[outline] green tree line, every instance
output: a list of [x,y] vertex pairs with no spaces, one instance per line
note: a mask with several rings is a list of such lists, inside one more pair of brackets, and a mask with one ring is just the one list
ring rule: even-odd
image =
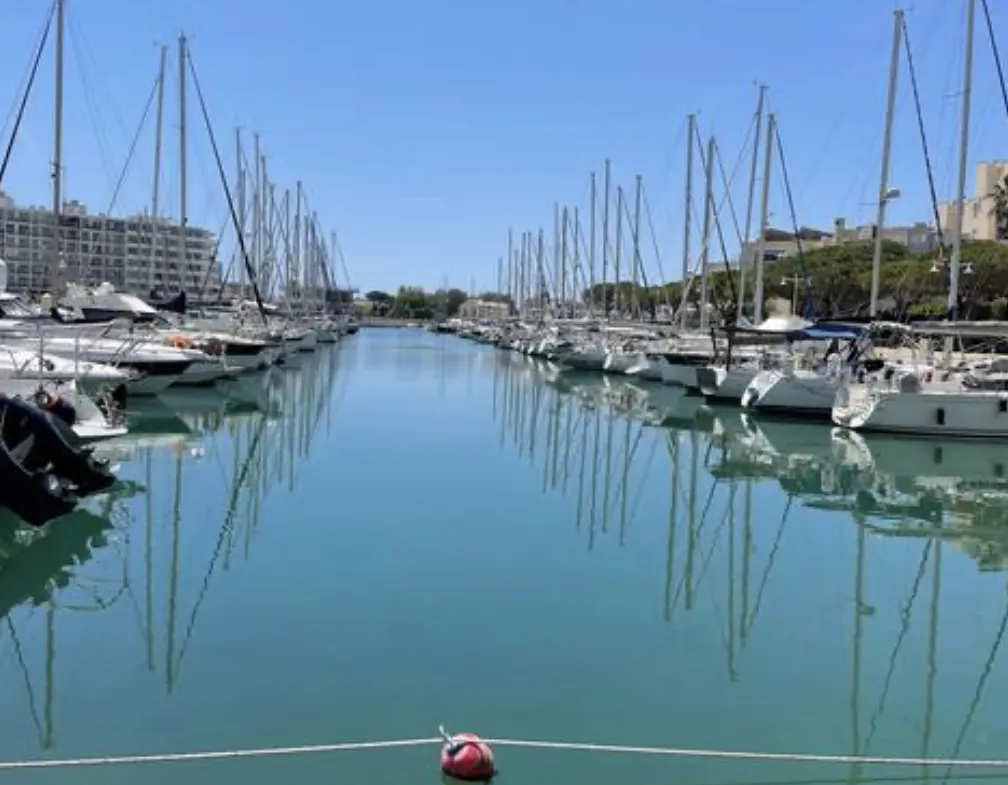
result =
[[[867,313],[871,290],[873,242],[863,242],[819,248],[764,264],[764,299],[779,298],[790,301],[797,290],[797,304],[816,316],[827,317]],[[914,253],[901,244],[884,241],[879,286],[880,311],[918,316],[943,314],[946,310],[948,285],[948,265],[937,253]],[[960,274],[960,319],[1008,318],[1008,244],[978,241],[963,243]],[[644,310],[663,305],[680,306],[683,289],[682,282],[646,287],[624,282],[617,288],[614,284],[598,285],[583,292],[585,300],[609,307],[629,308],[634,301]],[[713,307],[729,318],[734,311],[738,286],[738,270],[726,271],[723,267],[709,271],[708,288]],[[698,304],[700,296],[700,285],[697,279],[688,289],[687,303]],[[744,299],[747,313],[752,297],[752,278],[749,274]]]
[[[381,317],[420,319],[450,318],[458,314],[461,306],[470,296],[465,292],[457,288],[439,289],[430,292],[419,286],[400,286],[394,294],[379,290],[373,290],[366,293],[365,298],[370,305],[370,314]],[[477,298],[485,301],[510,302],[508,297],[495,292],[487,292],[479,294]]]

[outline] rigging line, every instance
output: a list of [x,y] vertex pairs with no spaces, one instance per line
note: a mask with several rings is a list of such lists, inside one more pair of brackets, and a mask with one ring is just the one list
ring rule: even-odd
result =
[[[10,162],[16,140],[21,126],[29,97],[37,75],[38,68],[42,58],[51,27],[55,5],[51,10],[37,48],[35,56],[30,68],[23,94],[17,110],[13,128],[0,167],[0,185],[2,185],[4,177]],[[10,121],[10,115],[4,125],[3,132],[6,132],[6,128]]]
[[44,738],[44,734],[41,722],[39,718],[36,705],[35,696],[20,640],[9,616],[6,619],[9,632],[13,645],[16,658],[22,672],[25,687],[28,699],[30,713],[33,723],[37,730],[40,740]]
[[111,147],[109,138],[101,121],[97,108],[98,102],[91,83],[88,78],[87,65],[78,40],[74,19],[71,15],[67,38],[78,61],[77,73],[80,81],[85,107],[95,135],[100,161],[110,184],[114,182]]
[[136,152],[140,138],[148,117],[156,95],[160,77],[157,77],[154,82],[147,100],[139,123],[134,134],[127,156],[116,183],[106,211],[106,215],[112,214],[117,199],[124,183],[134,156]]
[[768,556],[766,566],[762,575],[753,606],[752,610],[747,620],[742,620],[746,623],[745,630],[747,635],[751,630],[760,609],[765,590],[782,541],[783,535],[795,497],[789,494],[786,506]]
[[[638,269],[642,278],[643,288],[647,289],[649,286],[642,253],[640,252],[639,241],[639,227],[636,227],[630,207],[630,198],[624,199],[624,214],[630,228],[629,231],[631,236],[629,240],[632,250],[631,279],[636,278]],[[634,235],[637,234],[637,239],[636,248],[634,248]],[[643,198],[643,182],[641,185],[641,195]]]
[[670,174],[675,167],[674,158],[674,152],[682,141],[684,135],[688,128],[688,118],[684,118],[678,125],[678,128],[668,148],[668,154],[661,169],[659,170],[660,176],[655,182],[656,192],[661,190],[666,176]]
[[67,20],[73,28],[73,34],[77,39],[79,46],[90,62],[87,67],[94,77],[94,89],[105,94],[105,99],[104,103],[108,106],[121,134],[125,136],[127,132],[122,113],[113,97],[113,93],[103,76],[100,62],[94,54],[77,14],[72,9],[67,14]]
[[727,503],[721,520],[712,534],[709,550],[707,552],[706,556],[701,555],[700,571],[694,585],[694,590],[699,590],[700,586],[708,571],[711,560],[718,545],[721,537],[730,519],[731,507]]
[[803,291],[802,315],[804,318],[810,299],[810,276],[805,262],[805,258],[791,186],[782,140],[779,130],[779,124],[774,124],[774,131],[777,150],[782,173],[782,178],[794,231],[798,258],[803,277]]
[[[853,77],[841,103],[831,105],[843,107],[834,116],[824,137],[821,145],[812,159],[814,163],[806,170],[802,182],[798,183],[797,190],[804,194],[808,186],[819,179],[819,172],[825,160],[832,157],[828,155],[833,148],[836,136],[843,127],[850,114],[854,99],[863,92],[863,85],[871,80],[870,72],[876,65],[867,58],[862,58],[860,62],[860,67]],[[879,25],[874,39],[864,51],[883,51],[883,26]],[[873,136],[872,147],[876,143]]]
[[[730,311],[721,313],[722,319],[726,324],[730,324],[737,315],[739,296],[735,280],[735,273],[732,269],[728,256],[722,222],[719,215],[715,213],[714,222],[729,289],[730,301],[728,305]],[[738,234],[739,228],[730,196],[729,186],[725,186],[725,191],[731,216]],[[715,139],[713,153],[716,161],[720,160],[720,150]],[[740,259],[743,250],[740,245]]]
[[[54,0],[40,32],[36,39],[40,42],[31,50],[37,53],[32,57],[30,57],[26,65],[24,74],[18,84],[18,93],[23,93],[34,79],[31,75],[36,68],[32,63],[39,61],[41,57],[38,51],[43,50],[55,15],[56,4]],[[18,104],[14,102],[10,107],[0,130],[0,137],[5,135],[10,124],[17,111]]]
[[[733,315],[737,309],[738,296],[735,285],[734,276],[728,258],[720,217],[720,213],[726,203],[731,207],[730,192],[727,188],[720,205],[712,214],[714,227],[722,254],[731,298],[729,314],[721,313],[722,319],[729,315]],[[697,141],[701,163],[705,171],[707,167],[706,155],[698,137]],[[701,251],[710,254],[711,241],[709,237],[705,239]],[[713,206],[713,183],[711,183],[710,203],[705,197],[705,210]],[[718,157],[718,148],[716,138],[713,143],[713,155],[716,161]],[[708,298],[712,293],[711,289],[708,289]],[[741,156],[736,163],[736,167],[741,160]],[[755,118],[752,125],[755,126]]]
[[203,585],[193,607],[175,664],[176,678],[179,674],[182,661],[192,637],[198,612],[207,594],[211,577],[226,540],[227,535],[234,525],[237,503],[241,489],[247,478],[252,460],[256,453],[262,436],[265,430],[266,417],[260,421],[254,438],[250,444],[247,456],[236,480],[227,512],[219,533],[218,539],[203,581]]
[[648,223],[650,237],[655,255],[659,274],[661,279],[660,283],[660,287],[665,296],[665,302],[667,306],[671,308],[671,304],[670,297],[667,285],[667,279],[663,267],[662,258],[657,238],[651,210],[646,191],[642,185],[642,193],[645,216]]
[[992,49],[996,72],[998,77],[1001,95],[1006,113],[1008,116],[1008,87],[1006,87],[1006,82],[999,49],[997,43],[987,0],[981,0],[983,10],[989,39]]
[[[647,458],[645,461],[642,473],[633,496],[634,502],[627,520],[626,526],[627,530],[636,520],[642,503],[643,491],[647,483],[647,479],[650,475],[650,469],[653,463],[657,445],[657,440],[652,438]],[[642,422],[640,428],[642,432],[645,426]],[[621,531],[621,536],[625,532]]]
[[[210,140],[219,176],[221,180],[234,226],[238,228],[239,224],[233,197],[227,183],[227,179],[203,94],[191,54],[187,50],[185,54],[187,59],[206,127]],[[251,263],[249,259],[245,242],[239,231],[238,240],[241,250],[242,257],[255,298],[258,310],[264,326],[269,326],[263,302]]]
[[[707,522],[707,514],[711,506],[719,483],[716,479],[711,487],[705,504],[700,514],[699,523],[697,523],[695,514],[690,516],[691,507],[688,502],[683,512],[684,516],[688,518],[687,525],[688,530],[692,529],[691,536],[692,547],[688,548],[687,561],[694,558],[696,550],[700,547],[702,534]],[[673,595],[671,605],[673,609],[677,608],[679,597],[685,588],[687,592],[687,604],[691,594],[695,589],[691,572],[687,570],[680,579]]]
[[733,170],[731,179],[727,179],[725,172],[723,158],[718,150],[715,160],[717,164],[729,209],[729,213],[740,249],[743,250],[744,243],[741,228],[738,221],[738,217],[734,205],[730,190],[737,172]]
[[935,541],[933,538],[928,540],[923,550],[922,554],[908,600],[901,610],[901,624],[898,636],[890,656],[887,671],[883,680],[883,686],[876,709],[869,722],[869,733],[864,744],[864,752],[869,752],[877,727],[877,723],[883,712],[895,671],[898,655],[910,627],[912,615],[912,610],[919,592],[929,559],[932,546]]
[[[980,702],[986,682],[991,673],[1006,631],[1008,627],[1008,605],[1006,605],[994,642],[986,660],[983,670],[975,689],[974,695],[953,749],[952,757],[955,758],[959,753],[971,725]],[[946,785],[951,773],[952,765],[947,768],[941,784]]]
[[943,258],[945,245],[932,164],[930,156],[922,110],[916,72],[906,19],[904,17],[902,22],[903,32],[903,41],[907,62],[923,154],[930,195],[938,239],[940,253]]

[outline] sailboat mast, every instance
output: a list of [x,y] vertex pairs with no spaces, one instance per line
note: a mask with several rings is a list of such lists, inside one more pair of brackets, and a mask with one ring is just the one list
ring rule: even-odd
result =
[[154,286],[154,278],[156,266],[156,242],[158,237],[159,209],[159,196],[160,186],[163,125],[164,93],[167,57],[167,46],[163,45],[160,48],[160,60],[157,93],[154,160],[153,165],[153,187],[151,207],[151,246],[148,277],[148,289],[152,290]]
[[625,304],[621,295],[621,259],[623,240],[624,193],[622,186],[618,186],[616,206],[617,213],[615,234],[614,275],[614,310],[618,319],[622,317],[622,311]]
[[246,186],[246,173],[244,161],[241,132],[240,128],[235,128],[236,156],[236,187],[238,226],[238,233],[240,240],[235,250],[235,254],[237,262],[238,278],[240,297],[244,297],[245,284],[247,272],[245,265],[240,258],[246,238],[246,211],[247,207]]
[[635,177],[634,211],[633,226],[633,254],[631,274],[631,280],[632,284],[630,296],[631,302],[631,317],[639,317],[639,306],[637,297],[638,291],[638,281],[639,267],[641,266],[640,241],[641,204],[642,196],[642,176],[638,173]]
[[607,291],[608,269],[609,223],[609,216],[611,177],[611,167],[610,160],[606,158],[604,168],[602,231],[602,307],[604,315],[608,320],[609,310],[609,299]]
[[567,291],[567,268],[568,246],[568,231],[569,214],[568,207],[564,206],[562,211],[561,222],[561,240],[560,263],[560,288],[559,295],[560,315],[563,316],[566,308]]
[[[506,291],[508,299],[512,301],[512,307],[516,300],[513,289],[514,283],[514,235],[513,228],[509,227],[508,232],[507,249],[507,284]],[[509,307],[509,316],[511,310]]]
[[715,139],[713,135],[708,139],[705,179],[704,213],[703,220],[701,258],[701,281],[699,322],[701,332],[706,332],[708,327],[709,273],[709,254],[713,213],[714,208],[713,201],[713,167],[715,152]]
[[560,287],[560,235],[561,229],[560,206],[558,202],[553,202],[553,245],[552,249],[553,263],[553,280],[551,304],[554,306],[551,309],[554,319],[557,315],[556,299],[559,295]]
[[[259,133],[255,132],[253,136],[254,176],[254,182],[252,198],[252,244],[253,250],[252,269],[257,281],[261,279],[261,271],[262,237],[261,232],[262,180],[260,142]],[[243,300],[245,295],[243,291]]]
[[754,306],[753,317],[755,326],[763,321],[764,269],[764,260],[767,224],[769,215],[769,197],[774,138],[776,133],[776,117],[772,112],[768,118],[763,177],[761,185],[761,199],[760,222],[755,258]]
[[62,295],[65,282],[61,279],[64,268],[61,249],[62,179],[62,146],[63,104],[65,0],[57,0],[56,7],[55,87],[54,96],[54,125],[52,175],[52,207],[54,226],[54,252],[51,260],[50,283],[57,296]]
[[758,94],[750,172],[743,243],[743,253],[740,258],[739,277],[739,289],[737,301],[737,324],[742,320],[746,281],[746,260],[744,256],[744,249],[750,244],[752,215],[755,198],[755,186],[758,173],[759,156],[765,95],[767,89],[765,85],[760,85]]
[[[959,155],[956,200],[957,219],[954,231],[949,273],[948,308],[952,319],[958,318],[958,297],[966,182],[971,101],[974,37],[974,27],[976,12],[976,0],[968,0],[968,7],[966,23]],[[946,361],[951,361],[951,336],[946,341]]]
[[183,32],[178,39],[179,99],[179,204],[180,210],[179,225],[180,229],[178,269],[177,273],[179,289],[184,289],[187,254],[186,250],[188,233],[187,196],[187,162],[186,117],[186,83],[185,70],[187,54],[186,49],[186,39]]
[[[596,300],[595,289],[596,282],[595,278],[596,268],[596,211],[597,207],[596,182],[596,174],[593,170],[590,175],[589,238],[588,258],[589,274],[589,314],[593,315]],[[579,238],[575,230],[575,250],[578,246]]]
[[875,231],[869,313],[872,319],[876,317],[880,282],[880,271],[883,242],[883,230],[889,194],[889,174],[892,140],[893,118],[897,91],[903,20],[903,10],[897,8],[894,12],[894,24],[885,117],[879,193]]
[[692,210],[693,170],[693,147],[696,134],[696,114],[690,114],[687,121],[686,160],[686,174],[684,208],[684,218],[681,280],[682,294],[680,300],[680,328],[685,331],[687,318],[685,306],[689,274],[690,241],[691,235]]
[[302,241],[301,237],[302,229],[302,184],[299,179],[296,184],[294,231],[294,266],[291,279],[294,291],[294,295],[297,296],[300,290],[300,286]]

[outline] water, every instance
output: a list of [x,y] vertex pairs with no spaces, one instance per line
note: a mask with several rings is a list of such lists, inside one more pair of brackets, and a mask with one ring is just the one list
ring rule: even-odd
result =
[[[437,724],[502,737],[784,752],[1002,758],[1006,675],[997,653],[1006,617],[1003,449],[885,440],[838,441],[822,426],[746,421],[736,411],[707,411],[667,390],[553,375],[542,364],[449,337],[365,330],[272,379],[261,408],[235,413],[210,396],[187,396],[134,414],[145,441],[120,455],[126,489],[31,540],[8,524],[0,537],[0,682],[5,708],[0,760],[295,745],[436,735]],[[502,783],[712,783],[946,781],[945,769],[659,758],[498,748]],[[436,750],[424,748],[279,758],[0,773],[0,783],[99,783],[438,782]],[[673,428],[647,427],[621,413],[644,390],[673,402]]]

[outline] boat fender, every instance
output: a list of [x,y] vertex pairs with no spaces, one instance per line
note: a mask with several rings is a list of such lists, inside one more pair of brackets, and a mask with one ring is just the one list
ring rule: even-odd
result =
[[68,402],[57,396],[53,396],[44,390],[39,390],[35,397],[36,404],[40,408],[61,419],[68,425],[74,425],[76,421],[76,410],[74,406]]
[[489,782],[495,774],[495,769],[492,750],[489,745],[478,736],[470,733],[462,733],[446,738],[441,751],[441,768],[445,774],[457,780],[470,781]]

